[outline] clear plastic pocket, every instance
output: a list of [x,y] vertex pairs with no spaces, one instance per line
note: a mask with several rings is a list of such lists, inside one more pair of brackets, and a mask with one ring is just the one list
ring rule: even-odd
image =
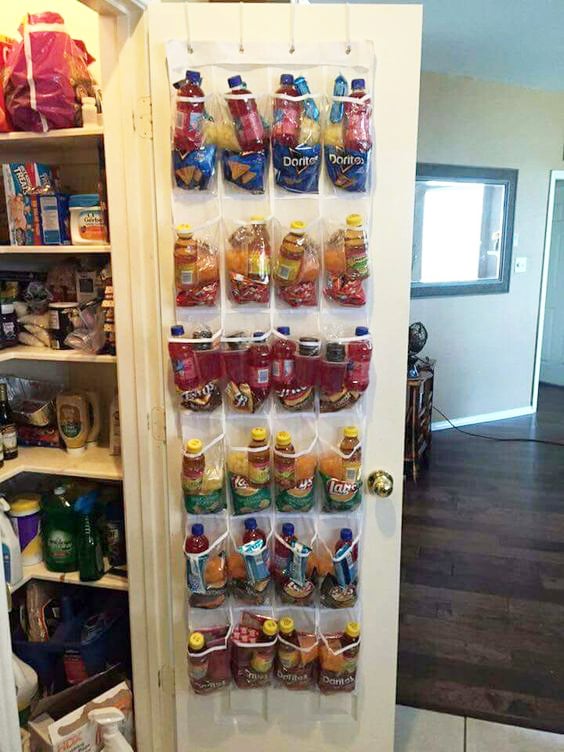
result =
[[317,535],[313,518],[301,515],[281,515],[276,517],[276,529],[274,535],[272,570],[276,585],[276,590],[279,601],[286,604],[304,606],[314,605],[317,579],[317,558],[314,550]]
[[258,515],[238,520],[230,532],[230,552],[228,562],[230,590],[234,599],[243,603],[255,605],[263,605],[269,603],[271,598],[271,545],[272,529],[270,517],[266,515]]
[[344,221],[338,223],[333,221],[327,222],[324,248],[324,263],[325,275],[324,294],[327,300],[338,306],[356,308],[364,306],[368,300],[365,288],[365,281],[369,276],[368,234],[364,225],[364,217],[359,214],[349,214]]
[[271,383],[270,370],[270,351],[267,341],[267,336],[264,332],[258,336],[249,336],[241,332],[241,336],[233,336],[224,338],[223,347],[221,354],[224,378],[224,392],[227,404],[233,411],[241,413],[254,413],[260,410],[269,396]]
[[345,378],[347,371],[347,362],[333,362],[326,359],[321,359],[319,373],[320,395],[320,412],[336,412],[342,409],[349,407],[351,403],[345,385]]
[[297,424],[296,419],[289,421],[281,418],[276,421],[277,427],[292,431],[291,437],[293,452],[273,448],[273,466],[275,503],[277,511],[288,513],[307,513],[315,506],[316,472],[318,463],[317,438],[314,422],[306,419]]
[[190,631],[190,636],[198,632],[204,639],[204,649],[194,650],[190,649],[190,638],[188,642],[187,658],[188,666],[188,672],[191,688],[197,694],[207,695],[223,690],[231,684],[231,648],[230,637],[232,629],[230,623],[228,613],[213,612],[213,617],[207,620],[200,617],[191,620]]
[[[193,84],[187,80],[175,83],[176,93],[173,106],[174,118],[172,129],[172,170],[176,187],[184,191],[194,190],[209,191],[214,187],[215,168],[217,147],[215,142],[216,138],[216,126],[214,118],[215,109],[213,95],[185,95],[186,87],[194,88],[195,78]],[[192,77],[199,76],[195,71],[189,71]],[[200,89],[201,77],[200,82],[195,85]]]
[[264,446],[256,447],[243,446],[238,442],[244,438],[241,434],[237,439],[233,439],[233,431],[229,427],[228,434],[227,466],[231,498],[231,506],[233,515],[247,515],[263,511],[269,508],[272,502],[271,487],[271,446],[269,441]]
[[277,684],[293,691],[300,691],[312,689],[316,686],[317,672],[318,646],[319,640],[316,629],[315,611],[285,606],[277,609],[277,614],[279,621],[279,627],[288,626],[287,618],[291,619],[293,623],[293,630],[287,635],[279,628],[274,674]]
[[[195,608],[214,609],[223,605],[226,599],[227,587],[227,550],[228,532],[226,528],[226,522],[224,518],[202,518],[202,523],[195,522],[198,518],[191,517],[187,527],[187,533],[184,545],[184,553],[186,561],[186,574],[190,606]],[[209,541],[209,545],[206,550],[198,552],[190,551],[190,540],[194,535],[194,527],[200,523],[204,534]]]
[[[330,513],[348,512],[357,509],[362,501],[362,446],[360,436],[357,428],[353,426],[345,426],[341,431],[333,430],[333,440],[329,441],[320,436],[321,448],[319,462],[319,472],[322,489],[322,511]],[[347,437],[347,433],[356,435]]]
[[319,665],[318,686],[321,693],[328,694],[355,692],[356,687],[356,674],[361,641],[360,635],[351,636],[347,635],[347,625],[352,623],[357,629],[359,622],[357,609],[338,612],[320,612],[319,634],[320,638],[319,649]]
[[175,386],[180,405],[183,409],[193,412],[211,412],[221,405],[219,348],[219,338],[221,334],[221,330],[205,339],[195,337],[174,336],[169,339],[168,346]]
[[279,304],[293,308],[317,306],[320,271],[320,234],[318,221],[309,224],[297,219],[287,225],[277,228],[276,235],[276,254],[273,266],[273,279]]
[[317,560],[320,583],[320,601],[322,606],[334,609],[351,608],[356,604],[358,596],[359,574],[359,563],[360,519],[356,516],[331,515],[319,517],[317,528],[318,535]]
[[276,634],[269,639],[263,632],[264,621],[273,617],[269,614],[259,614],[243,611],[239,623],[235,625],[231,635],[232,653],[232,675],[237,688],[244,689],[262,688],[269,686],[272,682],[274,663],[276,654],[277,640]]
[[219,232],[219,219],[215,219],[196,228],[189,225],[179,225],[176,229],[176,238],[174,252],[174,269],[176,304],[178,308],[182,308],[198,306],[214,306],[217,301],[220,281],[219,274],[219,256],[218,252]]
[[190,445],[195,440],[201,444],[201,448],[195,447],[196,453],[188,451],[190,447],[185,444],[182,466],[182,485],[184,497],[184,503],[187,513],[194,515],[215,514],[226,508],[226,502],[224,482],[224,468],[223,433],[213,437],[207,437],[198,428],[188,436],[183,437]]
[[226,228],[227,234],[227,247],[225,256],[227,287],[230,300],[236,305],[255,304],[268,306],[270,298],[271,262],[272,249],[271,238],[271,219],[260,215],[254,215],[247,221],[241,221],[228,224]]

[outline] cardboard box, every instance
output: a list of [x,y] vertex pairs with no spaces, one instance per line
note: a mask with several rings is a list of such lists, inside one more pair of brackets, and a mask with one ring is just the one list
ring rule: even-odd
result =
[[38,204],[32,200],[32,195],[35,189],[48,186],[53,184],[53,174],[49,166],[32,162],[3,163],[2,167],[10,240],[11,245],[41,245],[41,225]]
[[133,698],[128,682],[122,681],[116,684],[116,678],[120,676],[120,672],[113,668],[64,691],[40,701],[31,714],[28,727],[31,737],[31,752],[100,752],[102,745],[96,726],[88,721],[88,713],[95,708],[104,707],[117,707],[123,712],[125,719],[121,732],[131,745],[134,741]]

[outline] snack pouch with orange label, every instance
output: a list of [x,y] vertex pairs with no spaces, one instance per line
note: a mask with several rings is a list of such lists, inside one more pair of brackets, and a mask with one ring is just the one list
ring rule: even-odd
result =
[[320,458],[319,473],[323,489],[322,512],[340,512],[356,510],[360,505],[362,500],[362,481],[359,477],[344,479],[343,459],[340,452],[334,450],[324,454]]
[[275,449],[274,454],[275,480],[275,500],[276,508],[279,512],[296,513],[310,512],[315,502],[315,481],[317,465],[317,456],[313,453],[297,453],[293,455],[284,455],[285,458],[294,458],[294,469],[293,476],[289,481],[281,483],[276,471],[277,457]]

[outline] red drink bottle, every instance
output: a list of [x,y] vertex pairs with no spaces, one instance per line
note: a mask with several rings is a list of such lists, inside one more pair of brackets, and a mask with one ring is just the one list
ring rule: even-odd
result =
[[189,152],[199,149],[203,143],[203,133],[202,128],[205,109],[203,98],[204,93],[201,87],[201,75],[195,71],[187,71],[185,81],[177,86],[177,98],[202,98],[202,101],[177,101],[174,135],[174,147],[182,152]]
[[266,545],[266,536],[264,532],[258,526],[255,518],[251,517],[246,519],[244,523],[245,531],[243,537],[243,544],[249,542],[258,540],[262,540]]
[[[227,99],[227,104],[234,123],[241,151],[262,151],[265,147],[265,135],[263,123],[257,108],[256,100],[252,97],[237,99]],[[231,94],[241,95],[252,93],[244,87],[240,74],[227,79]]]
[[[372,345],[369,339],[356,342],[351,342],[348,346],[348,356],[349,362],[346,375],[345,383],[347,388],[353,391],[362,391],[366,390],[369,384],[369,378],[370,364],[372,352]],[[355,332],[355,336],[364,336],[368,335],[369,331],[367,327],[361,326],[356,328]]]
[[[353,539],[353,534],[351,529],[347,528],[340,529],[340,537],[336,542],[334,550],[336,555],[344,546],[351,547]],[[356,544],[352,550],[352,556],[354,562],[358,559],[358,547]]]
[[[177,342],[171,341],[168,346],[172,366],[175,384],[178,390],[182,392],[196,388],[199,383],[199,379],[197,363],[193,345],[185,342]],[[176,325],[171,327],[171,336],[180,338],[185,336],[184,327],[181,325]]]
[[[371,102],[368,98],[363,101],[358,103],[345,102],[344,107],[344,145],[347,150],[356,151],[368,151],[372,144],[371,130],[370,125]],[[364,79],[354,79],[351,83],[352,90],[349,97],[361,99],[366,95]]]
[[191,526],[191,536],[188,537],[185,544],[185,553],[192,553],[196,554],[204,552],[209,548],[209,541],[204,532],[204,525],[197,523]]
[[[248,366],[248,382],[250,387],[254,393],[258,402],[261,402],[265,400],[270,390],[270,349],[266,341],[253,343],[249,349],[247,358]],[[264,336],[264,332],[254,332],[253,337],[258,338]]]
[[[303,103],[280,97],[274,97],[274,104],[272,134],[272,141],[285,146],[294,147],[298,144],[301,121],[301,116]],[[280,86],[275,93],[278,95],[287,95],[293,97],[299,96],[298,90],[294,84],[294,77],[290,74],[282,74],[280,78]]]
[[[285,339],[277,339],[272,348],[272,383],[275,388],[281,388],[289,386],[294,381],[295,365],[296,343]],[[290,328],[285,326],[276,328],[278,332],[286,336],[290,336]]]
[[328,342],[326,346],[326,359],[321,363],[320,378],[320,385],[322,392],[329,395],[337,393],[342,390],[347,366],[345,362],[345,349],[344,345],[334,342]]
[[318,380],[319,365],[320,345],[319,339],[314,337],[300,337],[299,344],[298,356],[296,360],[295,377],[297,386],[302,387],[314,386]]
[[[276,538],[274,549],[274,569],[278,577],[282,577],[292,555],[291,549],[286,546],[277,539]],[[296,539],[295,534],[295,529],[293,523],[284,523],[282,527],[282,538],[290,547]]]

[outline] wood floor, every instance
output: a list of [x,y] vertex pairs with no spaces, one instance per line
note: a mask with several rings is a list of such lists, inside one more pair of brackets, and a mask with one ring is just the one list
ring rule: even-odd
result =
[[[564,448],[528,443],[503,443],[467,437],[452,429],[434,433],[430,467],[417,484],[408,482],[404,498],[398,682],[398,703],[564,733]],[[466,428],[471,431],[508,437],[523,436],[564,441],[564,388],[542,386],[537,415]]]

